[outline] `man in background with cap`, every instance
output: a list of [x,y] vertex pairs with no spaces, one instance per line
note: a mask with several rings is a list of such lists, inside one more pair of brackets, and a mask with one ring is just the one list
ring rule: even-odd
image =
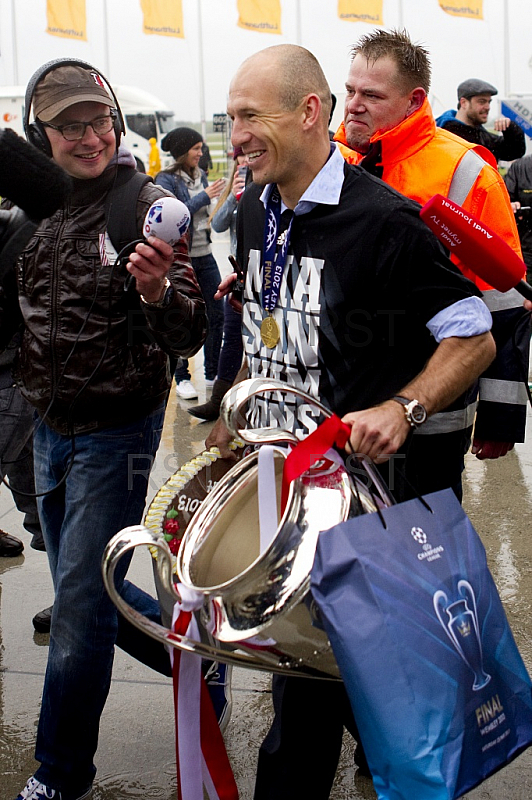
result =
[[484,126],[488,118],[492,96],[497,95],[497,89],[489,83],[481,79],[471,78],[462,82],[457,88],[458,102],[458,111],[451,110],[447,111],[436,120],[437,125],[472,143],[482,145],[492,152],[497,161],[503,160],[512,161],[524,155],[526,150],[524,132],[518,124],[505,117],[496,118],[492,127],[499,133],[494,134],[489,132]]
[[[100,718],[109,690],[117,628],[117,612],[104,587],[101,572],[102,555],[109,539],[124,527],[140,523],[144,509],[149,473],[159,443],[170,382],[168,357],[193,356],[205,341],[205,305],[189,261],[187,243],[182,237],[174,247],[154,237],[136,246],[125,268],[119,260],[109,231],[116,220],[133,217],[134,240],[141,238],[146,212],[155,200],[169,194],[137,174],[132,154],[119,146],[123,127],[120,109],[102,76],[88,65],[64,59],[42,67],[30,81],[25,126],[27,139],[71,175],[73,190],[65,205],[40,225],[18,260],[16,287],[0,299],[0,347],[10,341],[9,305],[19,301],[23,330],[15,376],[21,391],[39,415],[34,435],[35,477],[40,517],[55,590],[48,660],[34,757],[41,764],[16,800],[81,800],[89,797],[96,770],[93,761],[97,746]],[[118,191],[132,183],[139,184],[134,200]],[[119,591],[130,559],[124,558],[116,578]],[[33,109],[34,123],[29,123],[29,107]]]
[[[208,322],[208,332],[204,347],[204,371],[206,388],[213,388],[216,379],[219,355],[222,342],[224,318],[223,303],[213,298],[221,279],[220,272],[212,250],[209,217],[211,202],[220,196],[225,187],[225,179],[218,179],[209,185],[207,174],[198,166],[202,156],[203,137],[199,132],[189,127],[178,127],[166,134],[161,143],[162,149],[171,153],[175,163],[156,176],[155,182],[174,195],[187,206],[191,217],[191,224],[189,228],[190,258],[205,300]],[[177,366],[175,373],[176,393],[178,398],[189,400],[197,397],[197,390],[192,381],[188,361],[183,358]]]

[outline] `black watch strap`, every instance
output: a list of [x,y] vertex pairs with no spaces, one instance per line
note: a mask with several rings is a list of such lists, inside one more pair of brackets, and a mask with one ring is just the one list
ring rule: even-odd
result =
[[418,400],[406,398],[398,395],[390,398],[402,405],[404,409],[406,420],[412,428],[417,428],[425,422],[427,418],[427,412],[425,408]]

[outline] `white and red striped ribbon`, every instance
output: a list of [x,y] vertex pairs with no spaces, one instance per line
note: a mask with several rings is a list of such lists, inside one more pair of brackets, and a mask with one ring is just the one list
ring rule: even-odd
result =
[[[170,655],[173,671],[175,717],[176,725],[176,750],[178,793],[178,800],[204,800],[203,787],[207,792],[209,800],[238,800],[238,792],[223,740],[205,681],[201,669],[201,656],[172,648]],[[199,632],[193,612],[201,607],[204,595],[179,584],[177,588],[182,600],[175,604],[172,623],[173,631],[199,642]]]

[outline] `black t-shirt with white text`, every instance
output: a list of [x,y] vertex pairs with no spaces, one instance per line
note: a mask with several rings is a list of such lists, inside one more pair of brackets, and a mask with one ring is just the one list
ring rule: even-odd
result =
[[[419,206],[358,167],[345,164],[344,182],[338,206],[319,204],[309,213],[295,216],[278,303],[274,315],[281,332],[279,343],[271,350],[260,339],[260,326],[266,314],[261,304],[262,276],[262,256],[265,210],[260,198],[263,187],[251,184],[241,201],[237,223],[238,242],[237,256],[246,273],[243,314],[243,336],[250,377],[277,378],[308,392],[340,415],[388,400],[420,372],[437,345],[425,324],[440,311],[455,302],[479,293],[448,259],[443,248],[419,218]],[[248,421],[251,428],[277,424],[303,435],[316,426],[320,415],[296,399],[269,394],[263,399],[255,399]]]

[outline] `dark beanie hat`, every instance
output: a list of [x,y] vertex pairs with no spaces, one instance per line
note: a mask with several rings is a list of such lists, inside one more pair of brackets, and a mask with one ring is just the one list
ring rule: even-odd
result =
[[164,151],[169,152],[175,160],[184,155],[196,144],[203,141],[202,135],[194,129],[186,127],[180,127],[172,130],[162,139],[161,146]]

